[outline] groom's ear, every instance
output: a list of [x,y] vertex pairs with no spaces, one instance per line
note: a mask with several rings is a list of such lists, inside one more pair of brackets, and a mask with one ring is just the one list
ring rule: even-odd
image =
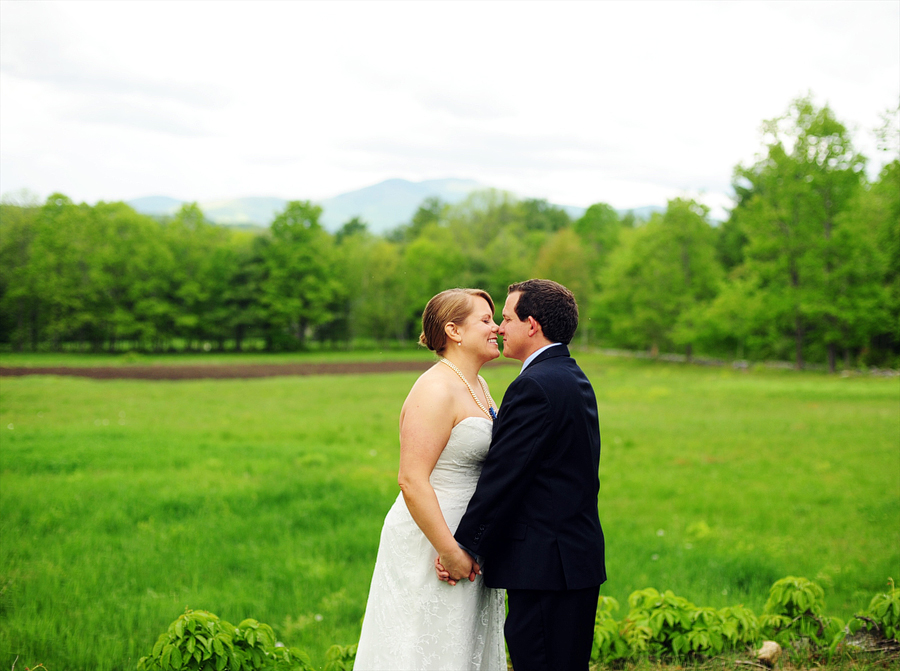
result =
[[539,322],[531,316],[527,316],[527,321],[529,325],[528,336],[531,337],[542,333],[542,328]]

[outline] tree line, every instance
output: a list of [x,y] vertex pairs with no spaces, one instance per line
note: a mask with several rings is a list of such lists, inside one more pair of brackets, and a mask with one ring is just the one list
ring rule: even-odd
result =
[[[19,351],[76,348],[98,351],[196,349],[242,350],[259,343],[270,351],[301,349],[314,342],[335,346],[415,339],[423,306],[438,291],[455,286],[481,286],[501,302],[509,283],[530,277],[551,277],[572,289],[580,303],[581,323],[576,338],[586,344],[753,359],[790,358],[800,367],[812,361],[839,366],[900,364],[900,161],[895,156],[872,182],[865,175],[866,158],[854,150],[849,131],[828,108],[801,97],[780,118],[765,122],[763,149],[751,165],[738,165],[734,172],[735,206],[724,223],[711,222],[708,208],[690,199],[671,199],[664,211],[642,222],[603,203],[593,205],[577,220],[542,199],[520,200],[494,189],[475,193],[454,206],[433,198],[424,201],[409,222],[384,235],[375,235],[356,217],[331,234],[320,225],[321,208],[307,201],[291,201],[266,230],[235,230],[210,223],[196,204],[185,205],[175,216],[156,218],[139,214],[123,203],[76,204],[62,194],[52,194],[43,205],[4,202],[0,208],[0,346]],[[880,133],[885,147],[894,140],[888,122]]]

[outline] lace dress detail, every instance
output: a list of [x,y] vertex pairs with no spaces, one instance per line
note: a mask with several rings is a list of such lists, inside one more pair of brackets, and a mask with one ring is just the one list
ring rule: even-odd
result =
[[[438,554],[410,516],[401,493],[387,514],[383,528],[353,671],[505,671],[507,667],[503,631],[505,612],[504,591],[485,587],[479,575],[473,583],[465,579],[453,587],[436,579],[433,562]],[[492,423],[486,418],[468,417],[454,427],[430,477],[445,519],[451,531],[455,531],[473,493],[490,444]]]

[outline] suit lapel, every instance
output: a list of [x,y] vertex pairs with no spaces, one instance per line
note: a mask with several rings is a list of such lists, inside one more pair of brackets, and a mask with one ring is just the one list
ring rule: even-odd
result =
[[548,348],[536,357],[523,372],[529,371],[532,367],[541,363],[549,359],[560,357],[566,357],[570,356],[569,350],[564,343]]

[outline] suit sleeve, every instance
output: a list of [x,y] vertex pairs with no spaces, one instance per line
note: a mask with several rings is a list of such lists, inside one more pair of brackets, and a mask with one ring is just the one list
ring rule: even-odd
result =
[[495,427],[491,446],[475,491],[455,534],[456,540],[467,549],[488,558],[494,545],[502,541],[507,527],[506,523],[518,508],[541,464],[545,450],[551,445],[552,414],[550,401],[542,387],[531,378],[518,378],[508,389]]

